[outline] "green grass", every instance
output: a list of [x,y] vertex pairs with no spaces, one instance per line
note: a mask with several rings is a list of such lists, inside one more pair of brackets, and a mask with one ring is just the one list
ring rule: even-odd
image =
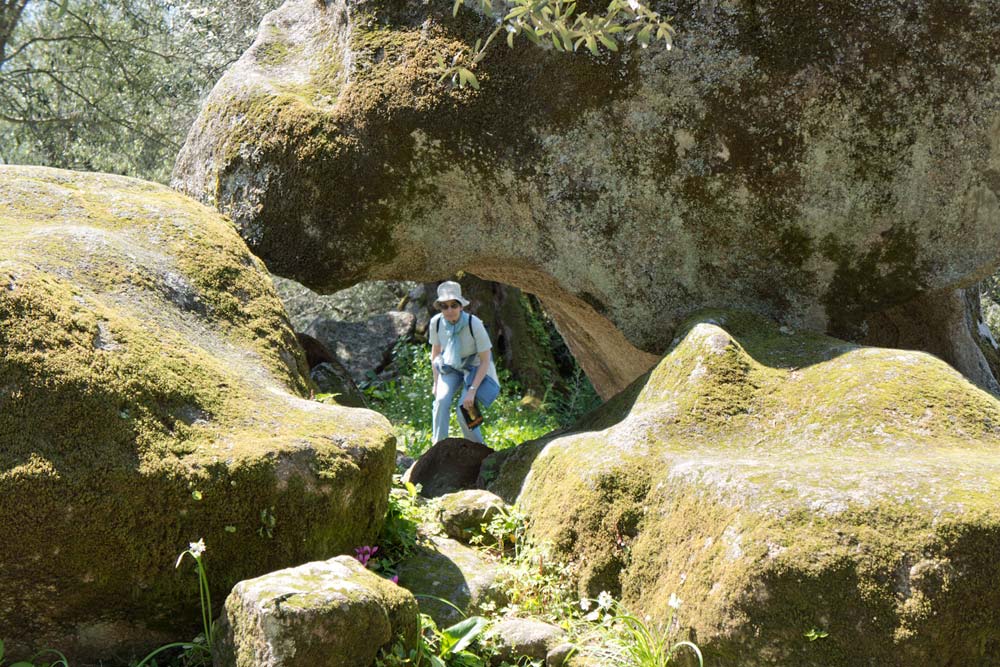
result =
[[[524,400],[524,391],[507,371],[498,365],[501,393],[486,412],[486,420],[482,427],[484,442],[495,450],[501,450],[542,436],[551,431],[568,425],[600,401],[586,377],[577,368],[569,379],[562,383],[559,390],[550,390],[539,404]],[[431,446],[432,408],[432,373],[428,346],[405,342],[398,344],[394,351],[393,366],[397,377],[386,381],[372,380],[363,387],[371,407],[386,416],[394,426],[398,444],[409,456],[417,457]],[[452,409],[450,434],[459,437],[461,432]]]

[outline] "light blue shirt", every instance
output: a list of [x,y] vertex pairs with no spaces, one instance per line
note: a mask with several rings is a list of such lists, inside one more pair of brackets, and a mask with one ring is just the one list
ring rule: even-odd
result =
[[[481,363],[477,353],[492,349],[492,343],[481,319],[469,314],[469,326],[462,327],[458,332],[459,340],[459,350],[462,358],[473,357],[468,362],[468,367],[475,368]],[[446,321],[442,321],[443,315],[439,313],[430,319],[429,328],[429,340],[432,345],[440,345],[443,349],[446,342],[442,339],[446,336],[445,329]],[[487,375],[499,384],[496,368],[491,355],[490,364]],[[440,337],[438,330],[440,325]]]

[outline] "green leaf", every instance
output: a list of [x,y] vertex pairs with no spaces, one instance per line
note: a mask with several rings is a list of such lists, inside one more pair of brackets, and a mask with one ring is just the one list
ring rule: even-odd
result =
[[586,38],[587,45],[592,54],[596,56],[600,54],[597,46],[597,41],[593,35],[587,35]]
[[455,0],[455,2],[453,8],[453,16],[457,16],[457,14],[459,10],[462,5],[464,0]]
[[826,631],[813,628],[812,629],[804,633],[804,635],[810,642],[815,641],[819,639],[827,637],[830,634]]
[[651,33],[652,27],[649,25],[647,25],[638,32],[637,38],[640,44],[644,46],[649,44]]
[[464,87],[466,85],[470,85],[475,89],[479,90],[479,84],[477,79],[471,71],[465,68],[458,68],[459,82],[460,87]]
[[614,40],[611,39],[603,34],[598,34],[598,38],[605,47],[612,51],[616,52],[618,51],[618,47]]
[[237,532],[237,530],[236,526],[230,525],[226,525],[224,528],[225,532],[229,533],[233,533]]
[[203,496],[203,495],[198,489],[192,491],[191,495],[194,500],[198,501],[202,500]]
[[515,34],[513,31],[507,33],[507,42],[509,47],[513,49],[514,43],[513,45]]
[[[488,622],[485,618],[478,616],[472,616],[443,630],[442,633],[442,646],[446,645],[446,639],[450,651],[457,652],[462,650],[472,643],[476,638],[487,626]],[[447,652],[442,652],[443,656]]]

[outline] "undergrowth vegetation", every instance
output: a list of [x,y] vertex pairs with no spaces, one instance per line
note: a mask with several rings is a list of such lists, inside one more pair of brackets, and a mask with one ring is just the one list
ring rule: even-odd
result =
[[[511,618],[534,619],[563,629],[564,641],[572,645],[565,664],[584,664],[614,667],[668,667],[675,664],[702,665],[699,647],[683,639],[677,615],[682,603],[675,595],[670,598],[671,616],[662,626],[635,615],[604,591],[595,599],[577,597],[573,565],[554,557],[546,545],[533,543],[527,529],[528,518],[517,506],[500,508],[490,521],[481,525],[481,534],[470,541],[484,559],[492,561],[497,571],[493,592],[465,612],[442,598],[417,594],[417,598],[431,598],[454,608],[464,617],[458,623],[442,628],[429,616],[421,613],[417,646],[408,649],[399,643],[382,651],[375,665],[382,667],[543,667],[545,659],[509,655],[491,631],[500,621]],[[378,539],[382,559],[363,560],[368,567],[387,576],[394,574],[396,565],[412,553],[417,544],[441,529],[436,521],[438,501],[422,499],[416,486],[396,480],[385,525]],[[679,664],[680,658],[691,659]]]

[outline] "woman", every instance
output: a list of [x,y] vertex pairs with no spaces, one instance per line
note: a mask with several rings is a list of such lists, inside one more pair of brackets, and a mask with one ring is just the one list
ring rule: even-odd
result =
[[[462,297],[460,284],[451,280],[439,284],[437,300],[433,303],[440,312],[430,320],[429,329],[433,375],[433,420],[432,439],[435,443],[448,437],[451,405],[454,396],[460,387],[464,388],[459,404],[469,410],[476,401],[483,410],[497,398],[500,389],[495,366],[491,358],[492,345],[482,320],[463,311],[470,302]],[[461,409],[455,409],[465,439],[483,443],[480,427],[469,429]]]

